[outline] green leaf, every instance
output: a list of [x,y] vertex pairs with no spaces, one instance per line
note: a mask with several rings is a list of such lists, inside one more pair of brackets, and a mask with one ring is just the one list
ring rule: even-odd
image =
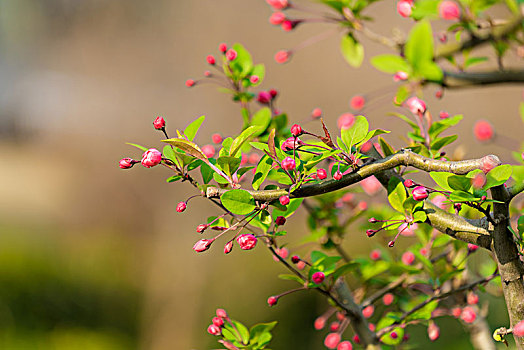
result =
[[483,62],[488,61],[488,57],[470,57],[472,58],[468,58],[464,63],[464,68],[466,68],[479,64]]
[[479,199],[472,194],[468,192],[460,191],[454,191],[450,194],[449,198],[452,202],[457,202],[478,201]]
[[486,183],[483,188],[485,190],[500,185],[504,184],[512,175],[512,166],[508,164],[504,164],[496,167],[489,171],[486,175]]
[[275,209],[272,214],[275,218],[279,216],[289,217],[290,216],[299,208],[302,203],[304,199],[305,198],[295,198],[290,200],[290,202],[287,206],[286,210],[282,211]]
[[433,37],[430,22],[425,20],[419,22],[414,26],[409,35],[408,40],[405,46],[405,54],[406,58],[412,65],[415,71],[419,71],[419,69],[429,62],[432,62],[433,58]]
[[444,172],[430,172],[429,174],[434,181],[438,185],[443,189],[447,191],[452,191],[452,189],[448,184],[447,180],[449,177],[454,175],[455,174]]
[[410,90],[408,86],[409,85],[404,84],[399,87],[397,91],[395,101],[397,104],[401,104],[408,98],[410,94]]
[[135,147],[140,149],[144,151],[145,151],[149,150],[147,148],[137,144],[131,143],[125,143],[127,144]]
[[270,124],[271,120],[271,112],[269,108],[268,107],[264,107],[257,111],[253,116],[251,121],[251,125],[259,127],[259,130],[255,133],[254,134],[255,136],[261,134],[267,129]]
[[378,139],[380,145],[383,152],[386,157],[391,155],[395,153],[395,151],[392,146],[387,143],[384,138],[380,137]]
[[188,141],[193,141],[198,131],[205,119],[205,116],[202,116],[197,119],[188,125],[184,130],[184,135],[190,140]]
[[420,63],[420,64],[417,71],[422,77],[429,81],[436,82],[441,82],[443,78],[443,73],[441,69],[435,62],[430,61],[428,62],[424,62]]
[[234,189],[224,193],[221,197],[221,201],[225,208],[235,214],[242,215],[246,215],[252,212],[256,208],[254,199],[252,195],[248,192],[244,190],[238,189]]
[[455,125],[459,123],[463,118],[463,116],[461,115],[457,115],[452,117],[444,119],[441,120],[432,124],[428,131],[431,138],[435,138],[442,132],[450,127]]
[[371,64],[377,69],[385,73],[394,74],[400,71],[407,72],[411,70],[409,65],[404,58],[400,57],[400,56],[388,54],[381,55],[375,56],[371,58]]
[[230,64],[234,70],[238,71],[242,77],[246,76],[253,68],[253,62],[250,54],[244,47],[244,46],[238,43],[235,43],[232,48],[237,52],[237,58],[233,61]]
[[254,190],[258,190],[267,177],[268,173],[272,169],[273,161],[269,156],[266,155],[262,157],[257,166],[255,175],[254,176],[252,182],[252,186]]
[[340,277],[346,274],[353,272],[359,265],[357,262],[349,262],[339,267],[333,272],[332,276],[334,280],[336,280]]
[[402,182],[398,178],[394,177],[390,179],[388,186],[388,200],[390,204],[393,208],[401,213],[404,213],[404,209],[403,204],[407,197],[405,188]]
[[412,128],[417,129],[418,129],[418,125],[413,121],[407,117],[399,113],[389,113],[389,115],[394,116],[401,119],[402,120],[409,124]]
[[231,320],[232,324],[233,323],[240,334],[242,341],[244,344],[248,344],[250,337],[250,333],[246,326],[239,322],[234,320]]
[[471,179],[467,177],[463,176],[456,175],[452,175],[447,178],[447,182],[450,188],[454,190],[468,191],[471,187]]
[[367,119],[363,116],[356,116],[353,124],[350,128],[341,130],[341,136],[343,141],[349,148],[365,139],[366,135],[368,134],[369,126]]
[[175,182],[181,180],[183,177],[179,175],[175,175],[173,176],[172,176],[167,179],[166,180],[167,183]]
[[422,222],[422,223],[426,221],[427,220],[427,216],[425,212],[421,210],[420,211],[416,211],[413,216],[414,222]]
[[224,157],[220,157],[217,159],[217,163],[220,168],[221,169],[229,176],[236,172],[236,171],[240,165],[241,161],[239,158],[226,156]]
[[301,278],[295,275],[287,274],[279,274],[278,277],[279,278],[283,280],[289,280],[298,282],[299,284],[303,284],[304,282]]
[[257,86],[261,84],[265,77],[265,68],[264,64],[256,64],[250,74],[251,76],[255,75],[259,77],[259,80],[256,84],[250,83],[252,86]]
[[431,150],[433,151],[437,151],[441,149],[443,147],[449,144],[450,144],[456,140],[458,136],[456,135],[453,135],[449,136],[438,138],[431,143]]
[[259,132],[259,127],[257,126],[250,126],[241,133],[238,137],[234,139],[231,145],[230,152],[230,156],[235,157],[237,153],[245,142],[253,136],[258,132]]
[[415,20],[419,20],[425,18],[438,17],[438,5],[442,0],[418,0],[415,7],[413,7],[412,16]]
[[178,138],[174,138],[170,139],[164,140],[161,141],[172,145],[180,149],[188,154],[201,160],[207,163],[209,163],[208,159],[199,147],[194,143],[193,142]]
[[356,68],[360,67],[363,61],[364,57],[364,47],[351,35],[349,34],[342,37],[340,48],[344,58],[351,66]]
[[427,320],[431,319],[432,312],[435,310],[438,305],[438,300],[433,300],[435,301],[430,302],[422,308],[413,313],[406,318],[406,322],[408,321],[415,320],[424,319],[422,320]]

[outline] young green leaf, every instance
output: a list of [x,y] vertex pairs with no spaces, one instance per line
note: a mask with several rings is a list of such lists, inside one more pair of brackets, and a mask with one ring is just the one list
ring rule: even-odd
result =
[[254,199],[252,195],[248,192],[244,190],[238,189],[234,189],[224,193],[221,197],[221,201],[225,208],[235,214],[242,215],[246,215],[252,212],[256,208]]
[[346,35],[342,37],[340,48],[344,58],[351,66],[356,68],[360,67],[363,61],[364,57],[364,49],[362,45],[351,35]]

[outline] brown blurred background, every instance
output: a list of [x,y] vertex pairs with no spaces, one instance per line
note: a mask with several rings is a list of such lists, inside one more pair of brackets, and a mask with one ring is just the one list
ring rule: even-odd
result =
[[[194,228],[217,210],[202,199],[193,199],[184,215],[173,211],[177,202],[196,192],[188,185],[168,184],[163,180],[170,175],[162,168],[145,169],[139,165],[127,172],[118,169],[118,159],[127,156],[139,158],[141,153],[124,142],[133,142],[152,147],[161,147],[159,134],[150,124],[157,115],[164,116],[171,134],[202,114],[208,117],[196,140],[205,145],[214,131],[228,136],[239,131],[242,123],[238,107],[209,84],[188,89],[184,85],[185,79],[202,77],[207,54],[217,54],[219,42],[244,44],[258,63],[266,63],[266,79],[261,88],[276,88],[280,91],[279,107],[289,114],[291,122],[303,121],[314,107],[321,107],[334,131],[337,116],[349,110],[349,98],[358,93],[368,93],[370,105],[366,113],[372,126],[395,131],[387,140],[398,146],[407,129],[387,114],[394,91],[391,78],[374,70],[367,61],[371,56],[388,51],[364,39],[367,57],[361,70],[349,68],[338,51],[340,33],[297,53],[290,64],[277,65],[272,58],[277,50],[290,47],[330,27],[318,24],[304,25],[289,35],[267,23],[271,10],[263,0],[149,0],[0,0],[0,349],[209,349],[215,340],[204,332],[216,307],[225,307],[234,318],[250,323],[281,320],[275,331],[274,349],[319,349],[323,333],[312,332],[312,320],[327,307],[325,301],[310,293],[285,300],[272,310],[265,305],[266,297],[288,288],[291,283],[277,280],[276,274],[286,272],[261,249],[224,256],[218,247],[198,256],[190,248],[198,238]],[[434,88],[428,88],[426,98],[433,115],[444,109],[453,114],[462,113],[466,116],[459,129],[459,145],[468,158],[495,152],[505,161],[511,161],[510,152],[503,146],[522,139],[523,128],[518,116],[518,105],[522,98],[522,87],[509,86],[496,88],[446,92],[443,101],[433,99]],[[374,29],[388,35],[394,27],[406,31],[412,23],[396,15],[394,1],[383,1],[368,12],[377,19]],[[497,143],[476,144],[471,131],[475,119],[485,118],[496,124]],[[290,242],[304,234],[305,224],[297,216],[287,226]],[[347,247],[352,254],[366,254],[370,246],[367,241]],[[371,93],[391,85],[386,94]],[[456,347],[463,349],[469,346],[466,339]],[[448,335],[458,330],[450,323]],[[523,64],[510,55],[511,64]]]

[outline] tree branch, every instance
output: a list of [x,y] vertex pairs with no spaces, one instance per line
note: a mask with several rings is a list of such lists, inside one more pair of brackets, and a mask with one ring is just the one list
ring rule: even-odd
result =
[[[508,230],[509,222],[509,208],[510,194],[503,185],[491,188],[492,199],[503,202],[501,203],[494,202],[494,212],[496,223],[493,233],[493,250],[498,266],[502,281],[502,287],[509,315],[511,326],[513,326],[524,318],[524,286],[523,281],[524,267],[520,259],[516,245],[513,240],[511,232]],[[517,349],[524,350],[524,337],[514,337],[516,343]]]
[[492,41],[502,40],[517,30],[522,25],[523,17],[519,14],[508,21],[506,24],[492,28],[488,31],[482,33],[478,33],[468,40],[458,43],[451,43],[437,47],[436,53],[433,59],[437,60],[452,56],[465,50],[485,44]]
[[[363,166],[358,170],[343,176],[342,180],[329,180],[314,184],[304,185],[293,191],[290,196],[292,198],[300,198],[314,196],[338,190],[358,182],[368,177],[387,170],[392,169],[400,165],[409,166],[428,172],[432,171],[441,172],[450,172],[458,175],[462,175],[476,169],[482,169],[484,161],[488,157],[493,158],[496,162],[500,163],[499,157],[493,155],[489,155],[479,159],[466,160],[462,161],[446,161],[428,158],[413,152],[408,149],[403,149],[397,153],[387,157],[378,159],[371,163]],[[248,190],[255,200],[262,201],[271,201],[289,193],[285,188],[278,190],[268,190],[254,191]],[[230,189],[219,189],[215,187],[209,187],[206,194],[208,198],[215,198],[219,197]]]
[[520,84],[524,83],[524,70],[505,70],[501,71],[497,70],[495,71],[473,72],[458,72],[444,71],[444,76],[442,82],[439,84],[443,87],[451,89],[467,88],[473,86],[499,84],[508,84],[512,83],[516,84]]

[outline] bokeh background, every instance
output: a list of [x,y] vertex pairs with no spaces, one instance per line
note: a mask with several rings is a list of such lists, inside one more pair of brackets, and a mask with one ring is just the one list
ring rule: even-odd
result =
[[[355,94],[364,92],[370,101],[366,112],[372,126],[393,130],[387,141],[400,146],[407,129],[387,114],[395,91],[390,77],[375,71],[366,60],[361,70],[349,68],[338,51],[340,32],[295,54],[290,64],[279,65],[272,59],[277,50],[291,47],[331,27],[319,24],[305,25],[290,34],[268,24],[271,11],[264,0],[0,0],[0,349],[211,349],[215,341],[205,330],[217,306],[247,324],[278,320],[273,349],[318,349],[325,334],[312,331],[312,320],[326,309],[327,303],[312,292],[280,301],[277,308],[267,308],[266,297],[288,288],[291,282],[279,281],[276,276],[284,271],[262,248],[249,252],[234,251],[227,257],[217,248],[197,256],[190,248],[197,239],[194,228],[209,215],[217,214],[215,208],[201,199],[194,199],[183,216],[174,211],[177,202],[196,192],[188,185],[167,184],[164,179],[170,175],[163,168],[120,170],[117,161],[124,156],[140,158],[140,152],[125,141],[159,148],[161,135],[150,126],[157,114],[165,117],[171,134],[202,114],[208,117],[196,141],[208,144],[214,131],[228,136],[241,130],[239,107],[209,84],[186,89],[185,79],[201,77],[206,68],[205,55],[218,53],[219,42],[244,44],[258,63],[266,63],[266,79],[261,88],[276,88],[280,92],[279,107],[288,113],[292,122],[306,121],[314,107],[323,108],[329,127],[336,128],[336,117],[349,110],[349,98]],[[458,129],[459,143],[448,150],[471,158],[493,152],[511,163],[509,147],[522,140],[523,129],[518,116],[518,105],[522,99],[522,88],[517,86],[498,87],[446,92],[443,100],[433,99],[434,88],[427,88],[426,98],[431,111],[447,110],[451,114],[463,113],[465,118]],[[394,0],[375,4],[368,13],[377,19],[373,29],[388,35],[394,27],[405,33],[412,23],[396,15]],[[470,345],[455,321],[441,323],[443,337],[432,348],[467,349]],[[472,126],[480,117],[494,122],[498,136],[495,143],[479,144],[473,139]],[[352,242],[347,248],[352,255],[367,254],[372,244],[357,230],[348,234]],[[490,319],[492,326],[505,324],[507,315],[499,300],[490,300]],[[290,243],[306,233],[300,213],[287,224]],[[366,58],[387,50],[365,39]],[[421,327],[412,337],[426,343],[425,329]],[[522,65],[511,52],[507,63]],[[307,124],[309,128],[318,130],[318,125]],[[487,47],[481,51],[493,56]]]

